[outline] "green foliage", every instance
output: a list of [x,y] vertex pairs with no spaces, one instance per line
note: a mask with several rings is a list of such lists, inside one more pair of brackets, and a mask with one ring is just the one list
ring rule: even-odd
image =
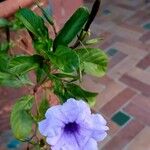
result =
[[65,24],[63,28],[62,28],[57,36],[54,41],[54,48],[55,48],[59,45],[64,45],[66,46],[72,41],[82,28],[86,22],[89,16],[89,12],[88,12],[87,8],[83,7],[80,7]]
[[36,72],[36,79],[37,83],[39,83],[43,81],[47,76],[45,72],[42,68],[37,68],[35,74]]
[[11,123],[12,131],[16,138],[22,140],[26,139],[30,134],[32,129],[32,125],[34,122],[29,112],[30,112],[31,109],[33,104],[33,98],[34,100],[33,96],[29,95],[30,96],[25,96],[19,99],[18,101],[13,107],[11,114]]
[[57,81],[54,82],[54,93],[60,98],[62,102],[65,102],[67,99],[72,98],[81,99],[87,102],[90,106],[94,106],[96,99],[96,97],[98,93],[94,93],[86,90],[82,88],[78,85],[73,83],[67,83],[63,85],[62,83],[57,80]]
[[82,69],[86,72],[85,73],[100,77],[104,75],[105,75],[105,74],[107,70],[108,60],[107,56],[102,50],[95,48],[85,48],[83,49],[79,49],[76,51],[80,58],[81,62]]
[[2,42],[4,43],[0,43],[0,53],[5,52],[3,53],[7,53],[9,48],[10,48],[10,44],[7,42]]
[[17,18],[13,19],[15,20],[11,20],[10,24],[9,28],[10,26],[10,29],[15,31],[20,29],[24,28],[24,26],[22,22]]
[[40,9],[44,17],[49,23],[49,24],[54,25],[54,22],[52,16],[50,16],[48,12],[39,5],[38,6]]
[[99,38],[93,38],[95,39],[86,40],[84,43],[84,45],[88,45],[86,46],[90,45],[94,45],[100,42],[100,40],[103,40]]
[[51,54],[51,50],[53,43],[54,42],[50,39],[43,39],[45,40],[40,39],[37,39],[33,40],[34,47],[37,53],[41,55],[47,59],[49,59],[49,58]]
[[21,87],[25,85],[32,85],[32,83],[28,78],[26,75],[18,76],[13,75],[9,73],[1,72],[0,73],[0,85],[2,86],[15,87],[16,88]]
[[0,51],[0,71],[2,72],[6,72],[8,71],[7,67],[8,69],[8,65],[10,60],[10,56],[6,54],[6,53],[2,51],[1,53]]
[[96,99],[96,97],[98,93],[96,93],[90,92],[84,89],[83,89],[78,85],[72,83],[70,84],[66,84],[66,88],[67,92],[68,93],[70,97],[75,97],[73,98],[81,99],[87,102],[90,106],[94,106]]
[[18,76],[18,75],[11,73],[11,70],[9,68],[9,64],[11,60],[10,56],[5,53],[0,53],[0,85],[3,86],[16,87],[20,87],[25,85],[28,84],[28,85],[32,85],[32,82],[28,79],[27,75],[23,75],[23,74]]
[[5,27],[9,26],[9,22],[5,19],[4,18],[0,18],[0,29],[1,27]]
[[65,89],[63,83],[60,81],[62,80],[60,80],[56,78],[57,79],[53,79],[53,91],[58,97],[60,101],[60,103],[64,103],[65,102],[67,97],[66,96],[68,95],[65,95]]
[[49,103],[47,99],[43,99],[40,104],[39,107],[39,114],[40,112],[39,116],[39,120],[41,120],[45,118],[45,114],[47,110],[49,107]]
[[[34,97],[36,100],[36,95],[39,90],[41,96],[43,96],[43,90],[50,90],[57,95],[61,103],[63,103],[69,98],[81,99],[88,103],[92,107],[95,103],[96,97],[98,93],[91,92],[86,90],[79,85],[77,81],[82,81],[82,76],[86,73],[95,76],[101,77],[106,73],[107,69],[108,59],[106,54],[102,50],[95,48],[89,48],[87,47],[95,44],[99,42],[99,38],[89,39],[89,33],[88,29],[95,16],[92,12],[90,15],[86,7],[80,7],[70,18],[65,24],[58,34],[56,33],[55,28],[55,24],[53,20],[44,9],[40,6],[38,6],[42,13],[44,17],[39,16],[29,9],[25,8],[20,9],[16,14],[15,19],[11,21],[7,21],[6,19],[0,18],[0,28],[4,28],[6,32],[7,38],[7,42],[1,43],[0,46],[0,86],[7,86],[16,88],[26,85],[32,86],[30,91],[33,96],[30,95],[20,98],[17,102],[13,107],[11,115],[11,124],[12,130],[16,138],[22,140],[22,141],[28,139],[28,142],[34,144],[35,149],[40,149],[41,144],[40,141],[35,142],[34,135],[31,139],[31,132],[34,122],[37,128],[37,122],[45,118],[45,113],[50,106],[48,100],[42,97],[40,103],[36,103],[36,112],[32,110],[33,103]],[[31,56],[25,55],[17,55],[9,51],[11,44],[11,40],[9,37],[8,31],[22,29],[24,28],[28,32],[32,40],[33,45],[35,52]],[[53,38],[49,37],[48,29],[46,26],[44,21],[46,21],[51,25],[54,30],[56,37]],[[31,71],[35,72],[36,83],[33,84],[28,77],[28,73]],[[69,44],[76,38],[77,40],[74,45]],[[33,113],[31,115],[31,110]]]
[[60,79],[62,78],[66,78],[66,79],[70,78],[74,79],[78,79],[78,77],[70,74],[68,73],[54,73],[53,75]]
[[16,18],[20,20],[28,30],[38,38],[41,37],[48,37],[48,31],[44,24],[44,23],[43,19],[39,16],[38,16],[29,9],[25,8],[23,8],[19,10],[16,14]]
[[41,57],[37,55],[32,55],[34,56],[19,56],[15,57],[12,59],[11,60],[9,64],[9,68],[10,72],[14,74],[18,74],[20,75],[25,74],[25,73],[30,71],[31,70],[36,69],[42,65],[42,59]]
[[64,46],[58,46],[55,53],[49,57],[51,57],[51,59],[52,63],[58,68],[64,72],[68,73],[73,72],[77,70],[79,66],[79,60],[78,56],[75,51],[71,51],[73,50],[69,48]]

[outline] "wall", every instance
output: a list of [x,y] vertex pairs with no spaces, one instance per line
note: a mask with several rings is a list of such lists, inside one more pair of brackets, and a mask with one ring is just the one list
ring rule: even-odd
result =
[[63,23],[64,25],[64,23],[78,7],[82,5],[83,1],[84,0],[49,0],[50,5],[52,6],[52,10],[55,18],[57,21],[58,25],[60,25],[60,27]]

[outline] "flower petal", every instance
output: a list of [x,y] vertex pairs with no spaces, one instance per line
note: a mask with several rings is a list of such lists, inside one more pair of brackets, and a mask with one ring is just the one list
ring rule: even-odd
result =
[[81,101],[76,100],[72,98],[71,98],[67,100],[67,102],[62,105],[62,109],[61,109],[63,113],[68,119],[69,122],[73,122],[77,120],[79,121],[84,119],[86,115],[87,117],[90,113],[90,109],[87,104],[83,101],[79,100]]
[[98,150],[97,142],[93,139],[92,138],[90,139],[89,140],[85,146],[83,150]]
[[93,124],[94,124],[93,129],[92,137],[96,140],[98,141],[102,141],[107,135],[106,131],[110,129],[106,126],[106,122],[104,118],[99,114],[92,114]]
[[46,120],[43,120],[40,122],[38,124],[39,127],[38,127],[41,134],[45,136],[47,136],[48,132],[48,129],[47,129],[49,125],[48,119],[44,119]]
[[61,119],[60,113],[60,109],[59,111],[60,106],[55,106],[50,108],[49,108],[46,113],[46,115],[45,113],[46,119],[39,122],[39,130],[41,134],[45,136],[54,137],[60,134],[58,133],[60,132],[58,132],[61,127],[62,129],[65,125],[66,124],[62,121],[66,120],[62,117]]
[[[67,102],[62,105],[60,105],[54,106],[48,109],[45,115],[46,119],[39,122],[39,130],[42,135],[46,136],[46,139],[47,143],[51,145],[52,149],[53,150],[97,150],[97,143],[95,142],[103,140],[107,135],[106,131],[109,129],[106,125],[106,120],[99,114],[91,114],[90,108],[89,107],[84,101],[80,100],[76,100],[72,98],[67,100]],[[68,124],[73,122],[75,122],[79,127],[77,131],[67,132],[66,131],[64,126]]]
[[74,134],[78,143],[78,144],[82,149],[84,147],[87,142],[91,137],[92,133],[91,130],[84,128],[83,128],[79,130],[80,131]]
[[94,123],[99,123],[95,125],[99,126],[99,124],[104,125],[106,125],[107,122],[106,121],[102,115],[98,114],[92,114],[92,116]]
[[76,121],[78,123],[85,122],[90,119],[88,118],[91,118],[91,111],[89,106],[88,105],[88,104],[81,100],[78,101],[78,106],[80,111],[80,115],[79,113],[78,117]]
[[58,120],[63,123],[66,123],[66,119],[67,120],[63,114],[62,116],[61,107],[63,106],[60,105],[56,105],[58,106],[53,106],[46,111],[45,117],[48,118],[54,118]]
[[59,122],[58,124],[57,120],[52,119],[54,120],[46,119],[41,121],[37,124],[39,125],[39,130],[41,134],[45,136],[52,137],[52,138],[59,135],[60,129],[62,129],[62,126],[59,126]]
[[69,134],[63,133],[61,137],[58,142],[58,144],[57,142],[54,146],[50,147],[53,149],[51,150],[80,150],[80,148],[74,135],[73,134]]
[[63,116],[64,114],[67,118],[69,123],[70,122],[74,122],[78,116],[79,114],[79,109],[77,103],[77,101],[75,99],[71,98],[69,99],[68,99],[66,103],[63,104],[61,109],[63,113]]
[[[61,128],[57,128],[54,130],[52,130],[56,132],[52,134],[48,134],[48,137],[46,139],[47,143],[51,145],[55,145],[60,139],[62,135],[63,131]],[[51,136],[50,137],[50,135],[51,135]],[[53,136],[52,137],[52,135],[53,135]]]
[[97,141],[101,141],[105,139],[107,135],[107,133],[106,132],[100,133],[101,132],[96,132],[94,133],[93,133],[92,137]]

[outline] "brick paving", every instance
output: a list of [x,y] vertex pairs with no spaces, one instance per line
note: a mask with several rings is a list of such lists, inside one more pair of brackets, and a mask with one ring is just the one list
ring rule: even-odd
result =
[[[115,0],[111,1],[107,0],[103,1],[101,10],[98,15],[93,25],[91,30],[94,36],[99,36],[103,37],[103,41],[97,46],[106,51],[110,58],[109,63],[109,69],[106,76],[100,79],[88,76],[84,77],[91,82],[85,82],[84,86],[92,90],[93,86],[100,93],[97,99],[97,102],[95,107],[95,111],[102,113],[108,121],[108,126],[110,127],[109,136],[101,143],[99,143],[99,150],[150,150],[150,146],[148,138],[150,138],[149,125],[150,127],[150,25],[149,27],[150,19],[150,4],[148,3],[146,4],[144,0]],[[87,6],[91,6],[91,0],[85,0]],[[128,118],[126,122],[122,125],[122,124],[127,114]],[[120,111],[122,116],[121,115],[119,119]]]
[[[83,86],[90,90],[95,91],[99,93],[95,107],[94,106],[95,111],[102,113],[107,120],[109,128],[108,137],[103,142],[99,143],[99,150],[150,150],[150,146],[149,142],[150,136],[150,3],[145,3],[145,0],[104,0],[101,9],[94,23],[91,28],[92,37],[99,36],[103,38],[103,41],[97,46],[104,50],[110,57],[109,69],[106,76],[102,78],[97,78],[86,75],[83,82]],[[6,88],[4,89],[0,89],[0,134],[4,142],[0,142],[0,150],[6,149],[2,143],[9,141],[7,132],[9,131],[9,114],[12,105],[17,97],[26,92],[22,89],[20,90],[16,89],[16,90]],[[112,119],[117,117],[120,111],[123,117],[117,118],[117,121],[113,121]],[[85,0],[85,4],[90,7],[92,0]],[[121,125],[118,123],[122,122],[125,116],[130,117]]]

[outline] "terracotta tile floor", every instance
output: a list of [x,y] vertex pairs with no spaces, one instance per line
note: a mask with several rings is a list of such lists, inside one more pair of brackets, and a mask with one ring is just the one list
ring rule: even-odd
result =
[[[94,36],[102,36],[104,40],[102,42],[98,47],[102,48],[110,57],[109,69],[107,75],[100,79],[87,76],[86,75],[85,79],[91,82],[85,82],[84,86],[92,90],[94,85],[94,90],[100,93],[97,99],[95,110],[103,114],[107,118],[110,129],[108,138],[106,140],[99,144],[99,150],[150,150],[149,138],[150,138],[150,69],[150,4],[148,3],[146,4],[144,0],[107,0],[102,3],[102,7],[91,29]],[[86,4],[90,7],[92,1],[86,0]]]
[[[107,75],[102,78],[96,78],[89,76],[85,76],[83,84],[86,88],[100,93],[97,99],[96,107],[94,107],[95,111],[102,113],[108,121],[108,125],[110,129],[108,137],[103,142],[99,143],[99,150],[150,150],[150,146],[149,142],[150,136],[150,69],[150,3],[145,4],[145,0],[104,0],[101,9],[94,23],[91,28],[92,36],[99,36],[103,38],[103,41],[97,46],[105,50],[110,57],[109,69]],[[0,89],[0,137],[0,150],[5,150],[6,144],[8,149],[17,149],[19,143],[10,137],[9,126],[9,112],[14,101],[19,95],[24,93],[23,90],[14,90],[6,88],[4,89]],[[93,0],[85,0],[85,4],[90,7]]]

